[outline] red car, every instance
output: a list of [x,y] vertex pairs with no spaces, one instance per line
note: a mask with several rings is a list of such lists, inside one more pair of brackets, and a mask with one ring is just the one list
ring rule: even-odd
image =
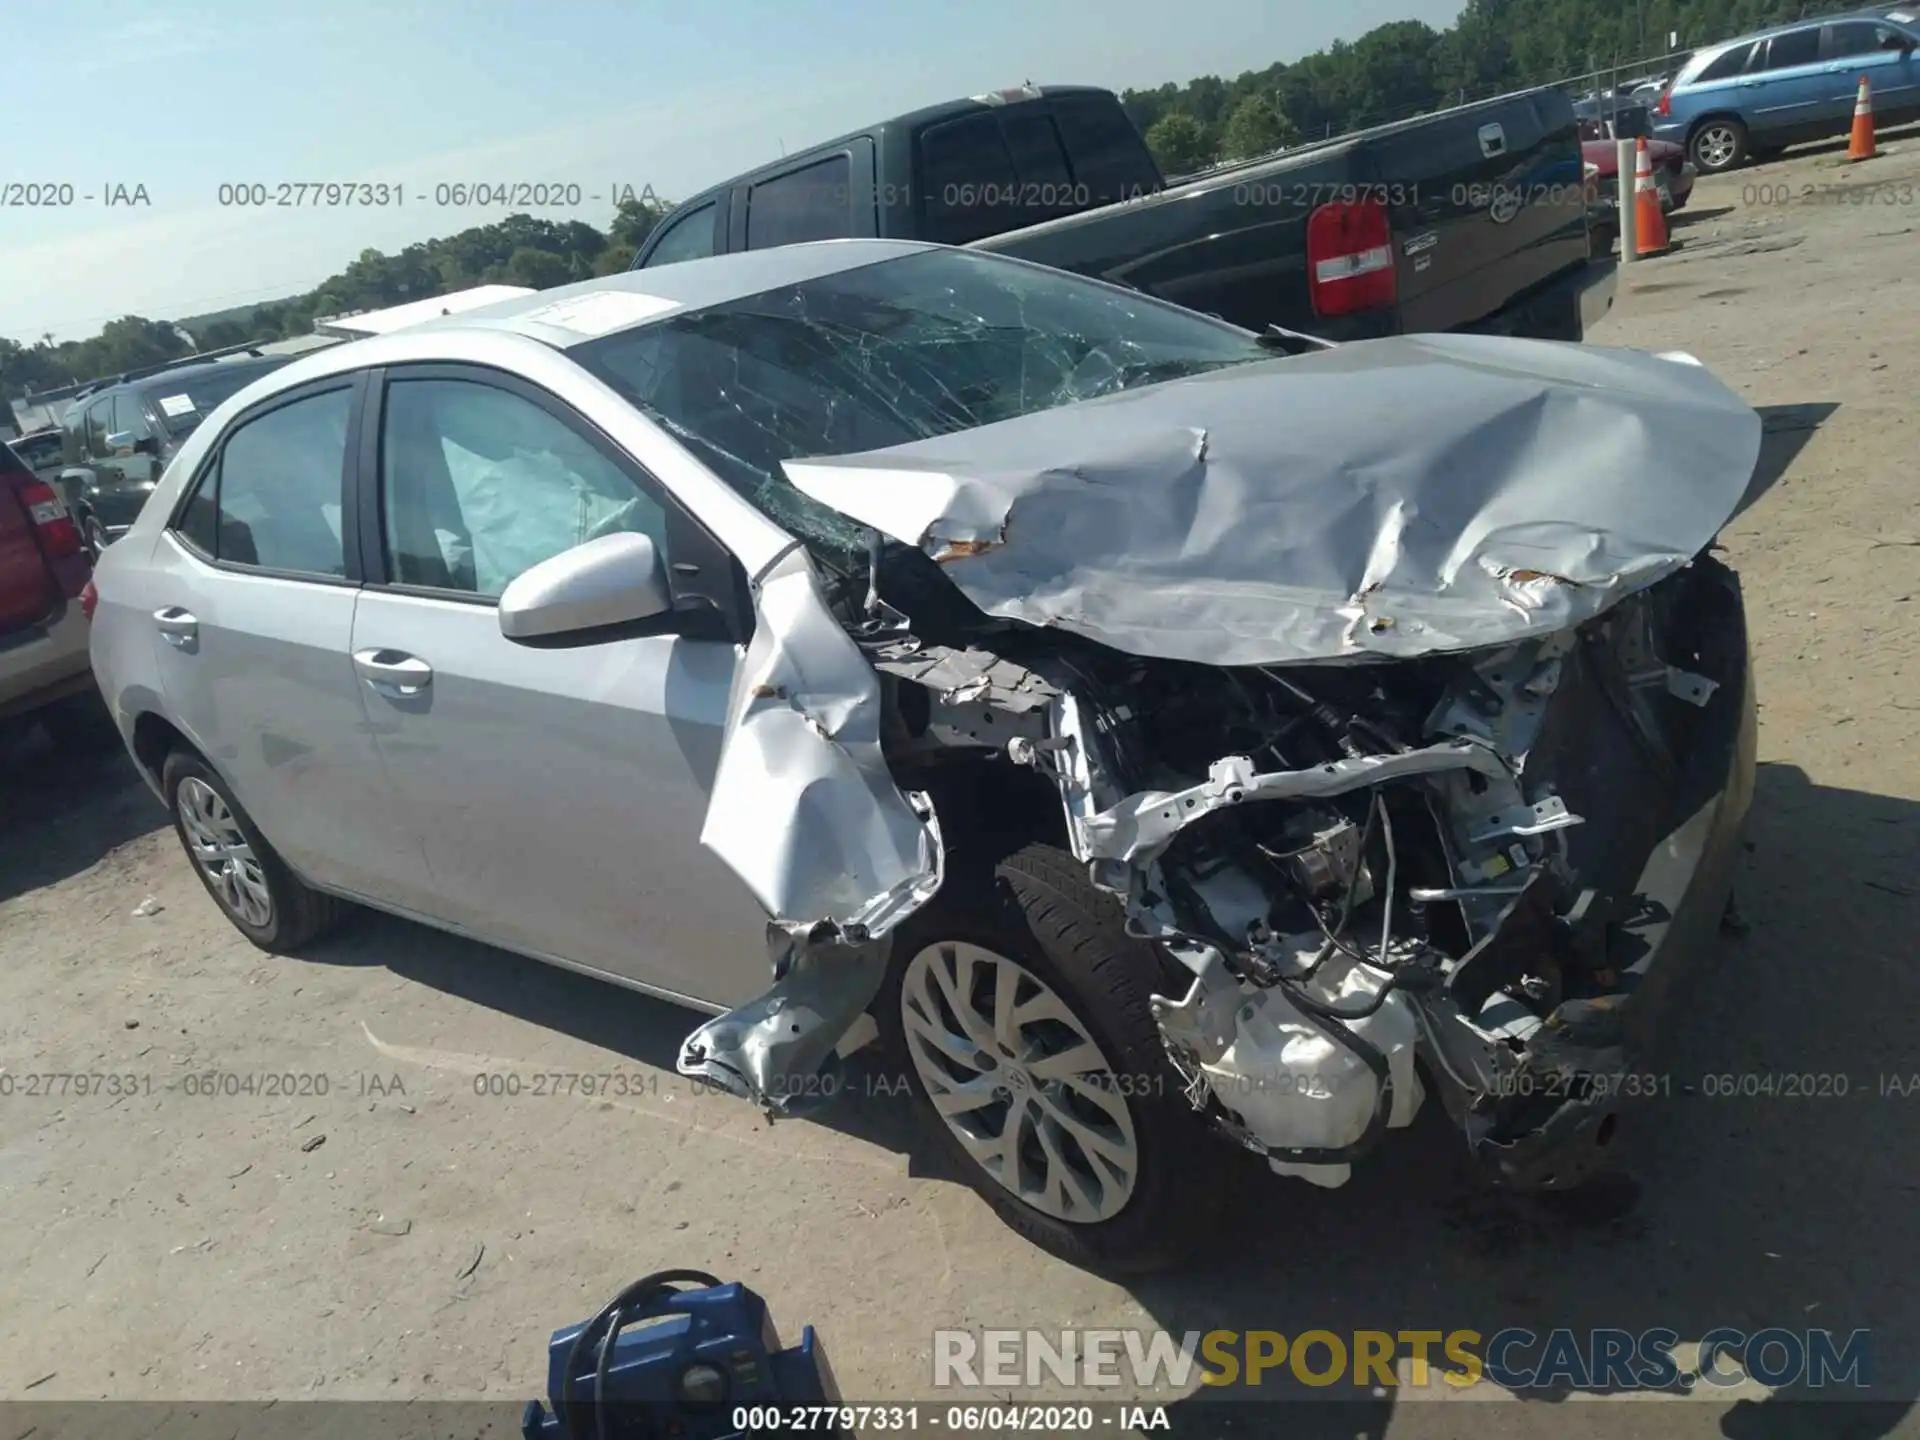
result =
[[[1669,212],[1683,208],[1690,197],[1696,178],[1696,168],[1687,160],[1684,146],[1671,142],[1649,138],[1647,144],[1656,181],[1661,191],[1663,210]],[[1598,205],[1609,213],[1616,201],[1617,154],[1615,141],[1602,135],[1596,122],[1582,122],[1582,161],[1597,169]]]
[[0,725],[28,716],[42,721],[56,742],[83,744],[110,731],[91,670],[89,643],[91,561],[79,531],[57,491],[20,459],[6,441],[0,441]]

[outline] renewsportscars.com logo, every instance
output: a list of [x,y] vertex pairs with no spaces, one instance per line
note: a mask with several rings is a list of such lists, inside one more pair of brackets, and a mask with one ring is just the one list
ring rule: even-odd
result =
[[1548,1388],[1673,1391],[1756,1383],[1775,1390],[1792,1386],[1870,1388],[1870,1331],[1712,1329],[1690,1344],[1671,1328],[1532,1331],[1514,1326],[1486,1335],[1474,1330],[1306,1331],[1293,1336],[1269,1330],[1189,1332],[1179,1336],[1165,1330],[944,1330],[934,1332],[933,1383],[937,1389],[1011,1390],[1051,1384],[1094,1388],[1126,1385],[1138,1389],[1282,1385],[1423,1388],[1438,1384],[1462,1389],[1487,1382],[1512,1391]]

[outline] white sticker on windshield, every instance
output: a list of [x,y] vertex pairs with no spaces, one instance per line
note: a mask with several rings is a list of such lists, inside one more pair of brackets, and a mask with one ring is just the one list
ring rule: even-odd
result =
[[522,313],[522,320],[553,326],[585,336],[598,336],[680,309],[678,303],[657,296],[627,291],[600,291],[560,301]]
[[196,407],[193,397],[183,393],[160,398],[159,404],[164,414],[170,418],[196,412]]

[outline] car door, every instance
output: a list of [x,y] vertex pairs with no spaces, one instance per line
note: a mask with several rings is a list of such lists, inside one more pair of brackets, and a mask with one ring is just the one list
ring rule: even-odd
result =
[[369,581],[356,614],[352,649],[392,792],[408,817],[438,887],[437,918],[485,940],[664,992],[731,1006],[765,989],[766,917],[731,871],[698,845],[739,652],[732,638],[666,632],[567,648],[529,648],[502,637],[496,601],[514,575],[595,535],[633,528],[651,536],[676,577],[727,573],[731,560],[633,459],[555,395],[493,369],[437,365],[395,367],[384,374],[377,445],[363,454],[361,483]]
[[83,486],[82,501],[105,526],[107,514],[118,512],[121,479],[120,464],[112,442],[114,397],[110,392],[88,403],[82,418],[83,456],[81,464],[89,474]]
[[102,477],[96,508],[109,537],[118,538],[137,518],[158,477],[157,440],[140,394],[133,390],[121,390],[111,395],[107,434],[104,441],[109,472]]
[[1820,58],[1821,26],[1812,25],[1774,35],[1756,55],[1739,91],[1749,130],[1757,138],[1782,141],[1793,135],[1818,132],[1826,104],[1830,82]]
[[376,900],[395,900],[395,886],[425,863],[395,825],[349,651],[359,582],[356,552],[344,543],[349,524],[345,465],[357,401],[354,377],[341,375],[274,397],[237,419],[208,456],[152,551],[154,647],[171,716],[220,774],[275,849],[308,882]]
[[1884,124],[1904,119],[1920,110],[1920,62],[1911,48],[1905,48],[1912,38],[1890,24],[1868,20],[1835,21],[1825,27],[1823,50],[1827,80],[1827,98],[1823,113],[1830,119],[1836,134],[1848,130],[1857,99],[1859,79],[1867,78],[1876,119]]

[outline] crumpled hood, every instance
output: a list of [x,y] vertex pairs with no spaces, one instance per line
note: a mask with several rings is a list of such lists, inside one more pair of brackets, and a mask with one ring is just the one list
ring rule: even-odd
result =
[[1758,457],[1762,424],[1753,410],[1691,358],[1496,336],[1425,335],[1356,342],[1070,404],[968,431],[868,453],[785,465],[797,488],[845,515],[935,556],[956,585],[986,613],[1072,632],[1128,653],[1229,666],[1464,651],[1570,627],[1681,567],[1708,545],[1743,500]]

